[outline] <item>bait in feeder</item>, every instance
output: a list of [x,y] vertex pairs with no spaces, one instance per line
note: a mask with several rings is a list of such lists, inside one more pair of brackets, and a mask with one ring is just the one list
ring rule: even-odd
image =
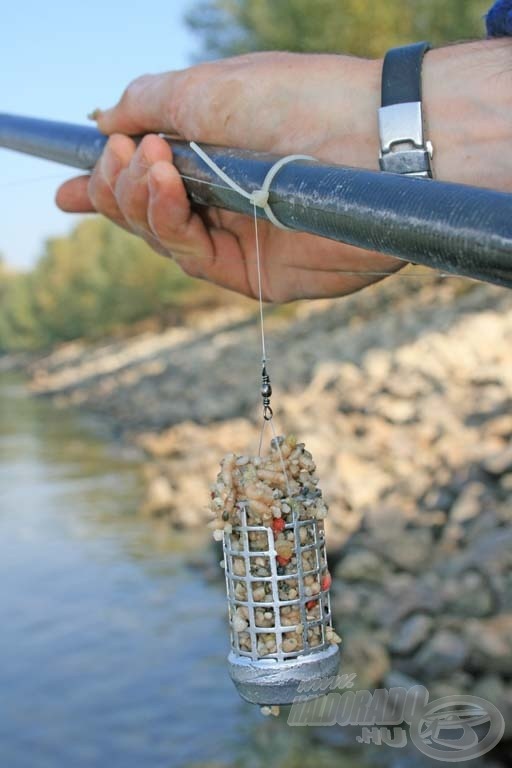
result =
[[340,639],[333,629],[329,591],[331,580],[327,565],[323,522],[327,509],[317,485],[315,466],[310,453],[292,437],[272,439],[269,456],[239,457],[229,453],[222,462],[222,469],[212,490],[211,508],[215,515],[215,539],[223,541],[224,559],[231,640],[231,650],[228,657],[230,675],[240,695],[249,702],[267,707],[290,704],[299,696],[303,699],[317,697],[322,691],[321,683],[337,674],[340,657],[338,646]]

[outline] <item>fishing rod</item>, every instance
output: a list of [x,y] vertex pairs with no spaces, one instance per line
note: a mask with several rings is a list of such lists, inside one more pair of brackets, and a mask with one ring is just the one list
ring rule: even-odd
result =
[[[296,160],[283,166],[273,179],[269,193],[269,205],[278,221],[293,230],[317,235],[365,249],[376,251],[454,275],[464,276],[512,288],[512,195],[482,188],[321,163],[310,160]],[[0,113],[0,146],[91,172],[100,157],[108,138],[93,127]],[[218,174],[201,159],[186,141],[165,137],[172,149],[174,161],[192,203],[253,215],[253,204],[235,190],[221,183]],[[278,159],[275,155],[203,145],[211,160],[243,189],[250,193],[260,189],[267,175]],[[264,210],[258,209],[257,216],[267,218]]]

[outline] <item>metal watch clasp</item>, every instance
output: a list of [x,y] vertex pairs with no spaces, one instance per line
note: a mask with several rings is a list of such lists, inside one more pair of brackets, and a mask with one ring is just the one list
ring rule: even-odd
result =
[[402,174],[426,177],[432,177],[431,160],[433,156],[433,147],[430,141],[425,142],[421,102],[407,102],[381,107],[378,113],[380,144],[380,154],[379,158],[381,170]]

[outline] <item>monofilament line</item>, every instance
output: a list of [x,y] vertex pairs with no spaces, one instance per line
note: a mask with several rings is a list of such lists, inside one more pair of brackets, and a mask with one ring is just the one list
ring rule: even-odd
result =
[[254,224],[255,236],[255,248],[257,273],[258,295],[261,337],[262,359],[262,364],[265,364],[267,360],[264,325],[263,291],[262,290],[261,263],[259,237],[256,203],[253,203]]
[[[259,307],[260,329],[261,340],[262,366],[266,366],[267,361],[264,322],[264,316],[263,297],[261,271],[261,263],[258,225],[257,210],[256,203],[253,202],[254,225],[255,239],[255,248],[257,276],[258,303]],[[267,422],[264,417],[261,429],[258,448],[258,456],[261,456],[262,445],[265,428]],[[279,454],[281,452],[279,447]]]
[[[256,203],[253,202],[254,225],[255,237],[255,246],[258,288],[258,297],[260,321],[262,360],[262,366],[266,366],[267,360],[264,321],[263,292],[262,288],[261,265],[261,252],[259,238],[258,220],[256,207]],[[272,418],[270,418],[270,425],[277,449],[282,470],[284,475],[288,496],[291,496],[291,489],[281,448]],[[267,421],[264,417],[261,431],[258,451],[258,455],[261,456],[261,451],[264,431]]]

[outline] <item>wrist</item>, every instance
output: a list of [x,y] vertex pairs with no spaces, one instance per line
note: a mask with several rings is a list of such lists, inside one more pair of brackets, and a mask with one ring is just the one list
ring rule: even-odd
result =
[[434,145],[434,174],[437,179],[503,190],[512,192],[512,155],[510,148],[512,137],[512,42],[508,40],[487,40],[433,50],[426,55],[423,64],[423,107],[427,137]]
[[342,165],[373,170],[379,170],[378,110],[380,106],[382,60],[371,60],[345,56],[318,56],[318,72],[322,72],[324,87],[323,101],[325,112],[320,121],[324,127],[320,134],[321,139],[314,149],[309,150],[320,159]]

